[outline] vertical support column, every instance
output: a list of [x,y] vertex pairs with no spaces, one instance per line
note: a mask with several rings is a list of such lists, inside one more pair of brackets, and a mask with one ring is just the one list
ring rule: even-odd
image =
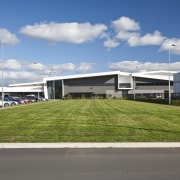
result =
[[62,100],[64,97],[64,80],[62,78]]

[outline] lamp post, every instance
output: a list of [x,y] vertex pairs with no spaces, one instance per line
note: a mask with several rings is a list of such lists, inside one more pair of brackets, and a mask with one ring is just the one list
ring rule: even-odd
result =
[[53,98],[55,101],[55,85],[54,74],[57,72],[53,71],[48,72],[53,75],[53,80],[52,81],[53,85],[52,83],[53,89]]
[[4,106],[4,83],[3,70],[3,40],[1,40],[1,46],[2,44],[1,48],[2,47],[1,51],[2,59],[2,109]]
[[175,44],[171,44],[171,46],[169,48],[169,63],[168,64],[169,68],[168,66],[169,72],[169,105],[171,105],[171,77],[170,79],[171,75],[171,47],[173,46],[177,46]]
[[136,99],[136,94],[135,89],[136,91],[135,84],[136,86],[135,79],[135,73],[134,76],[134,85],[133,83],[134,91],[134,102]]
[[[38,103],[40,100],[40,95],[41,89],[40,91],[39,85],[37,85],[38,97]],[[38,67],[38,63],[35,61],[32,63]]]
[[[133,88],[134,94],[134,102],[136,99],[136,74],[134,72],[134,85],[133,83],[134,90]],[[136,65],[136,69],[137,71],[137,67]]]

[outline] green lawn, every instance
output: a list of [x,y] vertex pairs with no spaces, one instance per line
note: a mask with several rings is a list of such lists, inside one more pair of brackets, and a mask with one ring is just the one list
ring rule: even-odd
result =
[[0,142],[161,142],[174,142],[180,141],[180,107],[164,105],[146,103],[123,100],[95,100],[75,100],[53,101],[23,105],[16,107],[0,109]]

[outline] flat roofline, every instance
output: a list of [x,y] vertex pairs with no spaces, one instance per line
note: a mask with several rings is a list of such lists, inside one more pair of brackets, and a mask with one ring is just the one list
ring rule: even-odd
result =
[[37,82],[25,83],[11,84],[9,84],[9,87],[21,86],[25,86],[28,85],[26,86],[31,85],[38,85],[43,84],[43,80],[42,82]]
[[68,79],[83,78],[92,77],[104,76],[113,75],[123,75],[128,76],[132,73],[128,73],[119,71],[110,71],[108,72],[95,73],[83,74],[73,75],[63,76],[49,77],[43,78],[44,82],[48,81],[49,80],[54,80],[59,79],[63,80]]

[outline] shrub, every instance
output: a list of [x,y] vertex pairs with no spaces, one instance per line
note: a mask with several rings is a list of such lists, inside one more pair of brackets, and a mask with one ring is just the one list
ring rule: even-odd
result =
[[178,106],[180,106],[180,100],[178,99],[174,99],[173,101],[172,99],[172,104]]

